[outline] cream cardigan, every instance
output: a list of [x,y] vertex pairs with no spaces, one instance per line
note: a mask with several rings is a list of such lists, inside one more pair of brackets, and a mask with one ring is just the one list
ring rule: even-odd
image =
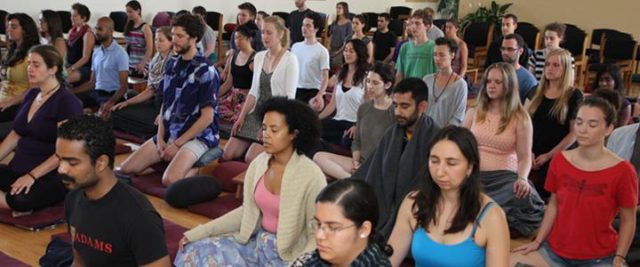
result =
[[[295,97],[299,76],[299,70],[297,57],[289,51],[285,51],[273,72],[271,79],[271,88],[272,96],[282,96],[291,99],[295,99]],[[267,51],[261,51],[256,54],[254,58],[254,69],[251,88],[249,94],[254,96],[257,104],[260,96],[260,79],[262,72],[264,61]]]
[[[309,226],[309,221],[315,217],[315,199],[320,191],[326,186],[326,179],[320,168],[311,160],[307,157],[294,152],[287,164],[284,171],[281,184],[279,218],[276,235],[278,256],[285,261],[294,261],[300,254],[316,249],[314,231]],[[239,243],[246,244],[259,227],[261,219],[261,213],[255,202],[254,195],[255,188],[261,176],[266,172],[271,155],[262,153],[252,161],[245,175],[242,206],[226,214],[219,218],[186,232],[185,236],[192,242],[205,238],[226,234],[232,234]]]

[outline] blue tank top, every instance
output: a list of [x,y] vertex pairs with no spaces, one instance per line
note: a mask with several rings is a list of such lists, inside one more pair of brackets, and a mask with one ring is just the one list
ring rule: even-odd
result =
[[486,249],[479,246],[474,242],[473,238],[480,222],[483,218],[488,208],[495,203],[491,202],[484,206],[475,222],[473,223],[473,227],[470,236],[460,243],[450,245],[438,243],[432,240],[422,227],[418,227],[413,236],[411,246],[411,252],[416,266],[444,267],[447,266],[484,267],[486,259],[485,253]]

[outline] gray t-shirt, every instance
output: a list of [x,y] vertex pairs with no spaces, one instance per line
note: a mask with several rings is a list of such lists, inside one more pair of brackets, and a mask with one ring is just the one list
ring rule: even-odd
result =
[[199,43],[199,47],[201,48],[203,53],[208,49],[206,48],[212,45],[215,46],[216,42],[216,36],[215,32],[210,26],[205,24],[205,29],[204,34]]
[[443,127],[450,125],[460,126],[464,118],[467,101],[467,83],[461,78],[454,82],[450,82],[444,89],[437,86],[434,82],[435,78],[435,74],[430,74],[423,78],[428,87],[428,105],[426,115],[430,116],[438,126]]
[[437,27],[438,26],[432,25],[428,31],[427,29],[427,36],[429,40],[433,40],[435,43],[435,40],[439,38],[444,37],[444,32]]
[[356,132],[354,140],[351,147],[352,151],[360,150],[361,155],[360,162],[364,162],[378,146],[387,128],[395,122],[395,117],[393,105],[392,105],[386,110],[375,109],[373,101],[368,101],[359,106],[357,113]]
[[330,30],[331,36],[330,41],[330,45],[331,51],[335,51],[337,49],[341,48],[350,37],[353,33],[351,21],[342,25],[335,22],[331,25]]

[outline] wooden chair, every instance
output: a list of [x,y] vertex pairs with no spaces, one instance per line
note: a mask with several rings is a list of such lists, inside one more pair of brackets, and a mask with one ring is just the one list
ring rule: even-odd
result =
[[60,11],[56,11],[60,18],[62,23],[62,29],[63,33],[68,33],[72,26],[71,15],[70,11],[64,10],[58,10]]
[[445,27],[447,20],[448,19],[437,19],[433,20],[433,25],[434,25],[439,28],[444,32],[445,31]]
[[122,11],[112,11],[114,12],[110,12],[109,17],[113,20],[114,24],[114,31],[118,32],[123,33],[128,19],[126,12]]
[[290,25],[288,23],[288,19],[289,13],[287,12],[273,12],[272,15],[275,16],[281,17],[284,21],[286,25]]
[[541,33],[539,29],[534,25],[530,23],[524,22],[518,22],[518,25],[515,31],[517,34],[521,35],[526,43],[530,49],[535,50],[542,48],[541,41]]
[[365,15],[367,26],[370,30],[370,32],[372,32],[371,29],[376,28],[377,28],[377,24],[378,14],[374,12],[366,12],[361,14]]
[[619,31],[614,29],[600,28],[598,29],[594,29],[591,34],[591,39],[589,44],[589,48],[587,50],[588,60],[588,64],[601,63],[603,58],[602,57],[601,45],[603,44],[606,37],[607,33],[614,33]]
[[601,47],[604,62],[610,62],[616,64],[619,68],[623,77],[623,82],[624,86],[627,90],[626,94],[628,95],[630,91],[631,81],[632,75],[634,71],[636,57],[637,57],[638,44],[635,40],[624,37],[619,38],[608,36]]
[[410,17],[413,9],[405,6],[391,6],[389,10],[390,17],[393,19],[398,19],[402,20],[406,19]]
[[222,45],[223,23],[223,14],[213,11],[208,11],[205,19],[207,24],[215,31],[217,31],[216,43],[217,59],[218,60],[220,60],[222,56]]
[[470,67],[481,69],[483,68],[483,61],[487,55],[488,49],[493,39],[494,24],[488,23],[471,23],[463,30],[463,39],[467,44],[469,48],[469,58],[473,59]]
[[316,12],[322,17],[323,21],[323,28],[318,31],[316,37],[321,39],[320,40],[321,44],[323,44],[323,46],[328,47],[329,45],[329,33],[330,15],[320,12]]
[[578,86],[584,87],[588,81],[587,76],[587,55],[586,53],[588,45],[590,42],[590,36],[586,32],[575,25],[571,24],[566,24],[565,38],[565,42],[560,45],[569,51],[574,58],[575,62],[576,77],[575,82]]

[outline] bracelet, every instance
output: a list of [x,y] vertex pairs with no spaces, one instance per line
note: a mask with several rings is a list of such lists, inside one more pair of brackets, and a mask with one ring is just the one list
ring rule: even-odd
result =
[[626,257],[620,254],[615,254],[614,258],[617,257],[623,258],[621,259],[626,262]]
[[26,174],[29,176],[35,181],[37,180],[36,177],[29,172],[29,173]]

